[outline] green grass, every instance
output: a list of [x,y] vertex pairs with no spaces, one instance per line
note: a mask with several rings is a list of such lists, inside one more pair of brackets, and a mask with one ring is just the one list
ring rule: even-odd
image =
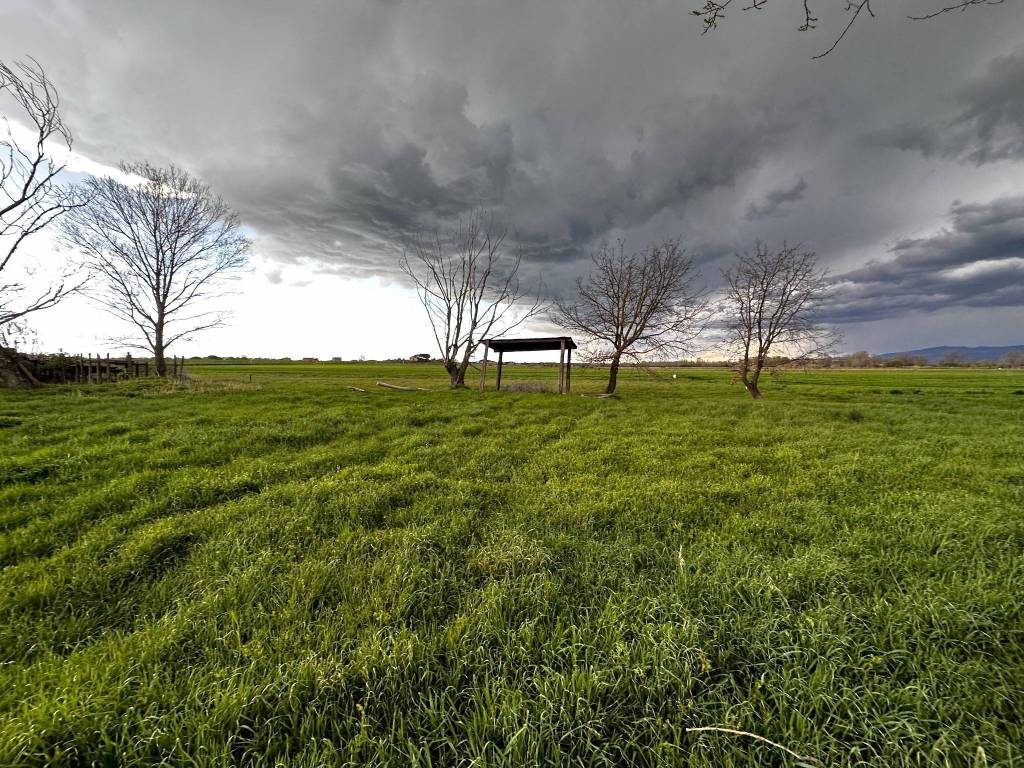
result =
[[[686,733],[687,727],[720,726],[752,731],[831,766],[1024,766],[1024,625],[1024,373],[1012,371],[842,371],[791,373],[766,385],[766,400],[752,403],[725,371],[627,372],[615,399],[443,390],[443,370],[424,365],[269,365],[193,367],[194,386],[139,382],[0,394],[0,765],[579,765],[708,766],[799,765],[782,751],[743,736]],[[509,367],[507,381],[553,380],[553,369]],[[575,369],[574,391],[600,391],[602,372]],[[389,391],[373,386],[376,379],[438,388],[429,392]]]

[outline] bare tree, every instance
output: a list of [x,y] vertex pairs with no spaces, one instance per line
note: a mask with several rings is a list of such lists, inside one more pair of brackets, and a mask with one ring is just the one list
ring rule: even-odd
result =
[[[701,17],[703,25],[703,34],[717,28],[726,15],[726,11],[731,6],[743,11],[762,10],[768,6],[768,0],[749,0],[749,4],[745,5],[740,4],[734,5],[735,0],[707,0],[703,6],[690,12],[695,16]],[[819,59],[835,50],[859,18],[876,17],[871,0],[845,0],[845,9],[850,15],[847,22],[828,49],[812,58]],[[964,11],[979,6],[1001,5],[1005,0],[953,0],[948,6],[936,8],[932,11],[918,16],[906,16],[909,20],[922,21],[932,19],[945,14]],[[798,30],[802,32],[816,29],[819,20],[812,9],[813,0],[803,0],[802,4],[804,16]]]
[[639,253],[626,253],[623,240],[615,248],[605,244],[592,257],[593,266],[589,276],[577,278],[577,297],[571,302],[558,302],[552,318],[565,328],[583,336],[588,342],[588,358],[609,363],[610,369],[605,394],[612,394],[616,389],[618,372],[623,356],[638,360],[644,357],[687,352],[690,344],[706,326],[708,302],[694,284],[697,277],[692,259],[685,253],[678,240],[670,239],[650,245]]
[[82,252],[90,269],[98,275],[103,287],[95,296],[111,314],[135,327],[132,333],[118,341],[153,354],[157,375],[166,376],[165,351],[175,342],[224,323],[224,314],[209,309],[206,300],[222,294],[227,281],[246,265],[250,241],[243,235],[237,215],[201,181],[178,167],[160,168],[143,164],[122,164],[125,182],[109,177],[92,177],[84,183],[90,200],[83,207],[75,209],[61,222],[65,240]]
[[774,252],[759,242],[753,253],[738,256],[735,264],[723,273],[726,289],[721,305],[726,345],[739,354],[737,377],[754,399],[760,399],[759,379],[763,371],[771,366],[771,353],[785,354],[790,363],[803,361],[826,352],[838,341],[837,333],[817,322],[817,316],[828,291],[826,272],[817,269],[815,253],[786,245]]
[[477,210],[460,220],[446,232],[438,230],[418,236],[400,259],[400,268],[413,282],[426,312],[446,371],[453,387],[463,387],[471,358],[484,339],[501,337],[544,309],[540,297],[529,301],[518,280],[523,251],[507,246],[508,226],[498,222],[492,213]]
[[[80,285],[71,283],[69,274],[53,284],[33,290],[17,277],[7,277],[16,263],[15,257],[28,239],[44,229],[82,201],[74,189],[64,184],[61,175],[72,146],[72,136],[60,115],[58,94],[39,63],[30,59],[12,64],[0,63],[0,108],[5,100],[14,103],[27,123],[31,138],[19,140],[7,116],[3,117],[4,135],[0,136],[0,344],[11,335],[15,325],[28,315],[53,306]],[[55,158],[52,151],[57,150],[64,158]]]

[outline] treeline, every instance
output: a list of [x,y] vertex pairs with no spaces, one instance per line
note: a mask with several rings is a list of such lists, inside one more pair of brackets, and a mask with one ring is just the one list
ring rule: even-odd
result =
[[1024,352],[1010,352],[1003,355],[997,360],[970,360],[962,352],[954,351],[947,352],[934,361],[926,356],[906,353],[890,355],[873,355],[866,351],[858,351],[846,356],[831,358],[826,362],[837,366],[857,368],[950,367],[990,368],[1024,368]]

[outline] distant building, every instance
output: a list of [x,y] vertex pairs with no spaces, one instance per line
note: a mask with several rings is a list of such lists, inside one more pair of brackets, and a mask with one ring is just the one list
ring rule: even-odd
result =
[[335,356],[331,358],[332,362],[343,362],[343,357],[339,356]]
[[413,355],[409,359],[409,361],[414,362],[429,362],[431,359],[431,355],[428,353],[422,353]]
[[302,362],[308,363],[319,362],[319,359],[316,357],[302,357]]

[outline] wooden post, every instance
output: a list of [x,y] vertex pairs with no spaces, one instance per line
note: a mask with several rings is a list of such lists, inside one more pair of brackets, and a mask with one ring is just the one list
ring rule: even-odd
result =
[[133,378],[132,373],[132,362],[130,352],[126,352],[125,369],[125,376],[129,379]]
[[565,347],[565,342],[563,338],[560,342],[559,377],[558,391],[561,395],[564,391],[564,369]]
[[567,349],[567,361],[565,377],[565,392],[566,394],[570,393],[571,385],[571,376],[572,354],[572,349],[571,347]]
[[484,346],[484,355],[482,363],[481,375],[479,388],[482,392],[485,390],[488,361],[488,348],[485,341]]
[[112,374],[109,351],[106,356],[107,382],[108,383],[112,382],[113,379]]
[[65,358],[64,353],[61,351],[59,355],[60,368],[61,372],[61,383],[66,385],[67,381],[67,374]]
[[500,392],[501,386],[502,375],[503,359],[503,350],[499,350],[499,354],[497,366],[496,381],[496,390]]

